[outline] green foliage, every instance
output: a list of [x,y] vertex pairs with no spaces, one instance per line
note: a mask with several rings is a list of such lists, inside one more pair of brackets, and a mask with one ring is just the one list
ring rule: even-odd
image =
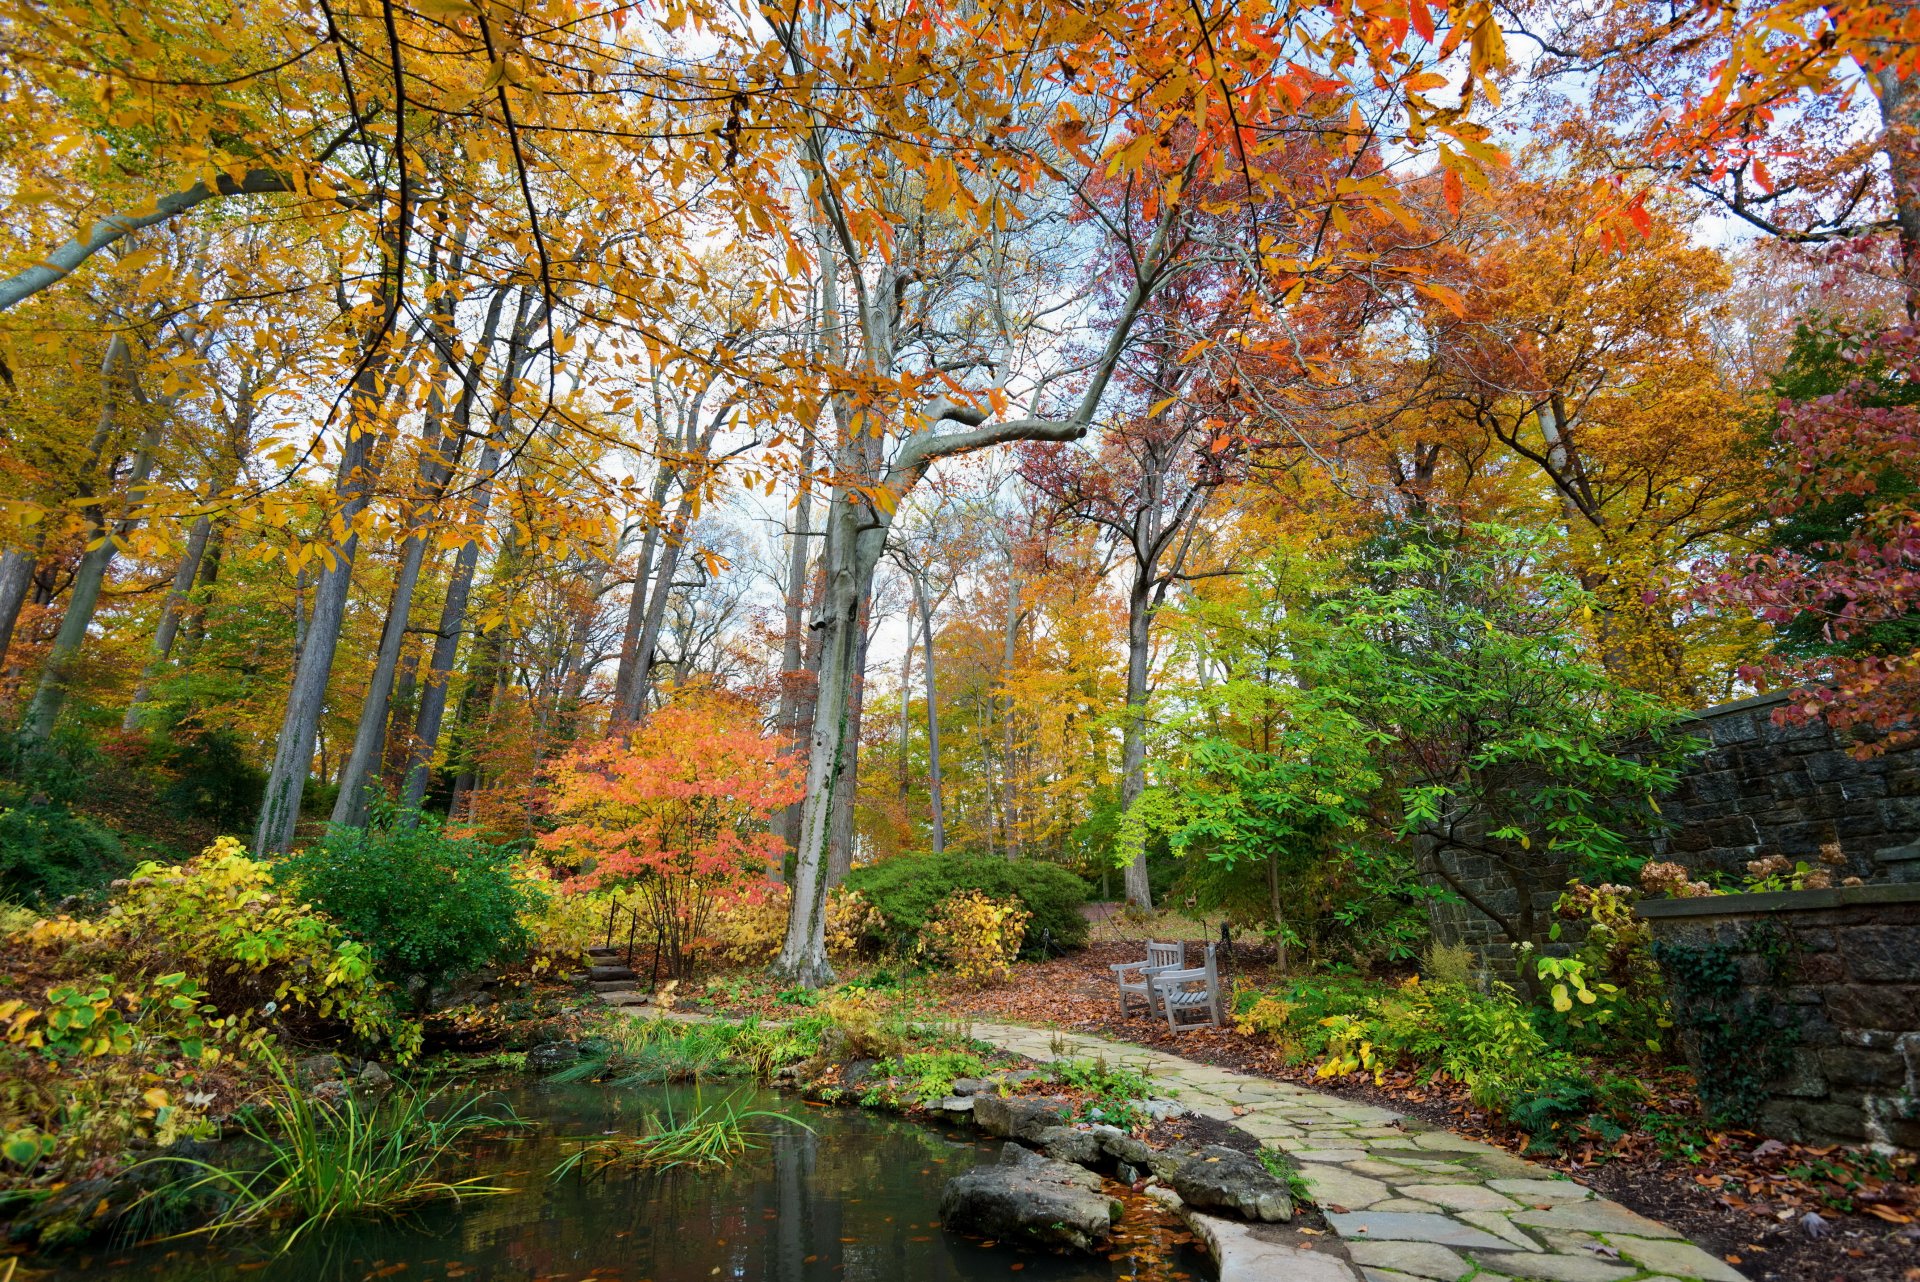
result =
[[1338,688],[1355,718],[1385,744],[1401,810],[1398,834],[1433,838],[1443,854],[1466,832],[1481,834],[1521,867],[1570,864],[1578,874],[1627,877],[1635,863],[1628,838],[1659,823],[1654,797],[1671,790],[1694,741],[1672,732],[1676,711],[1614,679],[1588,658],[1597,607],[1572,576],[1538,569],[1539,539],[1494,527],[1477,527],[1458,546],[1410,546],[1367,567],[1380,586],[1360,586],[1321,608],[1328,636],[1302,666],[1309,686]]
[[0,893],[33,903],[49,903],[74,895],[97,895],[114,879],[125,875],[130,865],[119,840],[108,830],[57,805],[21,804],[0,809]]
[[170,746],[163,760],[166,769],[178,777],[162,791],[162,800],[182,816],[210,821],[228,829],[250,828],[257,815],[266,782],[265,773],[252,764],[238,735],[224,728],[198,729]]
[[1549,1130],[1556,1119],[1546,1100],[1564,1094],[1565,1083],[1583,1080],[1584,1070],[1572,1056],[1553,1048],[1537,1024],[1535,1011],[1503,987],[1486,994],[1465,987],[1412,980],[1390,987],[1353,979],[1311,979],[1272,993],[1242,992],[1236,999],[1235,1025],[1243,1032],[1267,1034],[1296,1062],[1318,1062],[1321,1077],[1364,1071],[1380,1080],[1388,1070],[1405,1067],[1419,1073],[1440,1073],[1466,1085],[1476,1105],[1519,1122],[1514,1112],[1535,1101],[1525,1116]]
[[223,836],[198,857],[182,865],[142,864],[99,917],[59,917],[38,924],[20,938],[28,947],[77,949],[79,958],[120,975],[162,976],[182,971],[205,984],[208,1001],[227,1016],[281,1026],[304,1035],[319,1035],[342,1027],[367,1043],[385,1043],[403,1063],[419,1049],[419,1027],[397,1016],[391,991],[378,980],[370,951],[309,905],[281,891],[267,864],[251,859],[237,840]]
[[217,1233],[288,1223],[282,1249],[346,1217],[371,1214],[389,1215],[429,1201],[491,1195],[511,1191],[485,1183],[482,1176],[446,1179],[445,1169],[457,1155],[456,1144],[477,1130],[521,1124],[509,1110],[489,1111],[482,1097],[447,1098],[446,1094],[399,1083],[378,1103],[366,1103],[350,1090],[336,1102],[318,1101],[291,1079],[279,1060],[270,1060],[276,1083],[260,1108],[241,1115],[241,1128],[259,1155],[256,1163],[231,1167],[180,1157],[154,1158],[154,1164],[182,1171],[165,1193],[178,1198],[218,1197],[225,1205],[218,1215],[196,1232]]
[[878,911],[877,936],[872,942],[895,952],[910,953],[940,903],[956,891],[973,890],[995,900],[1017,899],[1030,916],[1025,935],[1025,952],[1037,956],[1042,938],[1049,938],[1055,947],[1077,947],[1085,942],[1088,927],[1081,910],[1086,898],[1085,883],[1071,871],[1053,864],[949,853],[940,855],[901,855],[851,871],[846,880],[847,888],[858,893]]
[[1672,1022],[1659,966],[1651,954],[1651,927],[1633,911],[1635,897],[1629,887],[1607,884],[1589,886],[1576,882],[1557,900],[1550,938],[1559,939],[1566,921],[1585,922],[1585,933],[1572,957],[1539,957],[1534,960],[1554,1015],[1547,1021],[1566,1046],[1600,1053],[1629,1043],[1660,1053]]
[[84,796],[102,768],[102,754],[93,739],[78,725],[62,726],[47,740],[35,740],[21,734],[0,737],[0,764],[8,776],[18,782],[23,794],[36,806],[67,807]]
[[364,830],[334,825],[320,842],[275,862],[274,876],[342,925],[349,935],[368,947],[380,968],[394,979],[458,975],[525,951],[532,939],[522,916],[538,906],[536,889],[516,875],[512,852],[473,838],[448,838],[436,817],[378,806]]
[[976,1055],[966,1051],[939,1050],[909,1053],[899,1058],[897,1075],[912,1079],[908,1091],[917,1100],[925,1102],[949,1096],[956,1080],[965,1077],[978,1077],[985,1072],[984,1062]]
[[754,1149],[774,1132],[763,1128],[766,1123],[779,1122],[810,1130],[800,1118],[775,1110],[738,1110],[731,1098],[712,1104],[701,1104],[696,1097],[691,1114],[676,1116],[670,1098],[664,1108],[647,1112],[643,1134],[591,1140],[559,1164],[550,1175],[557,1179],[581,1167],[593,1171],[612,1168],[662,1170],[680,1166],[707,1168],[725,1166]]
[[[1670,940],[1655,941],[1650,952],[1666,976],[1676,1023],[1691,1044],[1688,1056],[1709,1121],[1721,1125],[1751,1125],[1768,1097],[1767,1085],[1787,1071],[1799,1032],[1783,1015],[1776,994],[1787,982],[1791,960],[1790,945],[1783,933],[1765,923],[1751,928],[1741,947],[1722,943],[1692,945]],[[1767,985],[1758,987],[1748,985],[1741,975],[1740,956],[1749,952],[1758,956],[1767,970]]]
[[1057,1060],[1047,1067],[1049,1075],[1054,1081],[1092,1097],[1079,1109],[1079,1115],[1086,1120],[1114,1125],[1129,1130],[1149,1120],[1139,1107],[1140,1101],[1156,1094],[1172,1094],[1168,1091],[1156,1092],[1154,1085],[1146,1075],[1125,1067],[1113,1068],[1103,1059]]

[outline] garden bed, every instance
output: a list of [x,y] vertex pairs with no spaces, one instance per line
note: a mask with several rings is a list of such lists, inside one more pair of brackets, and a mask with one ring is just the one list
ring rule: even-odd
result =
[[[1019,965],[1011,983],[983,992],[952,995],[946,1007],[953,1015],[1066,1028],[1128,1040],[1228,1068],[1302,1084],[1407,1113],[1508,1149],[1567,1174],[1648,1216],[1666,1221],[1721,1256],[1739,1256],[1741,1271],[1768,1282],[1912,1282],[1915,1250],[1920,1248],[1920,1200],[1899,1161],[1826,1146],[1768,1144],[1759,1134],[1707,1127],[1685,1070],[1647,1072],[1653,1102],[1641,1125],[1613,1139],[1575,1134],[1555,1153],[1541,1153],[1526,1132],[1476,1107],[1460,1084],[1403,1071],[1388,1071],[1378,1086],[1364,1073],[1321,1078],[1312,1063],[1292,1063],[1272,1042],[1230,1030],[1169,1034],[1163,1021],[1119,1017],[1107,963],[1137,958],[1139,945],[1093,946],[1074,957]],[[1261,987],[1279,982],[1266,968],[1241,966],[1240,980]],[[1809,1212],[1820,1216],[1815,1239],[1801,1223]]]

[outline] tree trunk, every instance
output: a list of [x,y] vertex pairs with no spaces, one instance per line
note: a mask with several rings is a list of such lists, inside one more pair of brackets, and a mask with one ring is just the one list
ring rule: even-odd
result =
[[[457,551],[444,598],[426,678],[420,690],[419,704],[399,804],[404,809],[419,809],[424,799],[445,718],[449,682],[454,669],[480,552],[479,539],[470,537]],[[489,517],[495,484],[503,459],[501,448],[511,426],[511,393],[521,371],[527,333],[527,297],[523,294],[500,387],[500,401],[478,463],[476,478],[469,500],[468,524],[476,530],[484,527]],[[470,420],[470,406],[464,403],[456,416],[456,429],[463,429]]]
[[932,853],[938,855],[944,852],[945,842],[937,690],[935,643],[931,602],[920,574],[910,574],[914,595],[920,613],[922,637],[924,646],[923,677],[926,698],[929,753],[930,841]]
[[[789,752],[799,752],[803,737],[802,707],[805,700],[802,685],[812,675],[806,666],[809,651],[805,609],[811,552],[812,472],[816,434],[809,428],[803,437],[786,587],[783,604],[782,676],[777,725]],[[794,802],[783,809],[776,825],[788,853],[798,848],[801,802]],[[779,861],[784,872],[785,852]]]
[[[1126,713],[1123,731],[1123,769],[1121,803],[1123,813],[1136,802],[1145,789],[1144,765],[1150,648],[1150,608],[1144,572],[1138,570],[1129,600]],[[1135,856],[1125,871],[1125,892],[1128,902],[1148,911],[1153,907],[1144,846]]]
[[862,606],[869,599],[884,528],[861,530],[857,498],[844,487],[835,487],[826,519],[825,584],[816,626],[821,636],[820,666],[788,931],[772,972],[791,982],[814,988],[834,982],[834,973],[826,955],[824,937],[833,823],[843,790],[849,783],[858,734],[854,699]]
[[1010,554],[1007,618],[1003,649],[1001,676],[1003,695],[998,702],[1001,722],[1001,811],[1006,828],[1005,837],[1006,856],[1009,861],[1019,860],[1022,853],[1015,803],[1014,764],[1016,749],[1014,719],[1015,704],[1010,689],[1017,653],[1018,630],[1022,614],[1020,603],[1020,581],[1015,573]]
[[143,709],[149,698],[152,683],[168,662],[211,534],[211,518],[202,514],[190,527],[188,540],[162,608],[147,664],[143,669],[123,719],[122,729],[130,732],[139,729]]
[[312,613],[299,657],[264,794],[254,848],[258,856],[289,850],[299,818],[301,799],[312,762],[333,661],[346,608],[358,544],[354,522],[369,501],[372,480],[370,466],[380,427],[387,369],[392,359],[384,335],[370,336],[369,349],[350,395],[348,432],[336,473],[335,494],[339,505],[337,519],[346,536],[325,561],[314,591]]
[[[335,825],[364,827],[369,805],[368,791],[384,748],[391,697],[403,645],[411,617],[411,606],[427,551],[426,532],[415,527],[403,540],[394,587],[373,671],[364,699],[355,738],[341,772],[340,787],[331,818]],[[430,394],[417,484],[422,496],[409,522],[416,525],[437,501],[452,473],[441,452],[450,446],[440,429],[444,408],[443,390],[437,386]]]
[[841,884],[850,869],[856,841],[856,810],[860,764],[857,750],[860,728],[863,724],[866,662],[870,643],[870,591],[857,614],[858,625],[851,694],[851,724],[853,728],[853,751],[849,759],[834,815],[829,853],[827,884],[829,890]]
[[9,549],[0,559],[0,661],[4,660],[22,608],[26,601],[38,559],[37,550]]
[[[85,642],[108,571],[117,553],[118,541],[132,531],[136,518],[130,515],[116,524],[108,521],[102,507],[96,504],[88,508],[91,544],[81,558],[56,637],[46,659],[37,688],[21,728],[24,743],[45,743],[51,736],[66,695],[71,666]],[[103,446],[114,430],[118,398],[130,388],[130,353],[118,333],[110,340],[102,368],[102,412],[96,438]],[[137,511],[149,474],[164,417],[156,415],[136,451],[127,484],[129,506]]]
[[649,612],[654,572],[654,562],[674,470],[663,463],[657,469],[650,497],[649,516],[630,597],[609,718],[609,732],[613,733],[634,724],[644,701],[646,676],[641,667],[641,642]]

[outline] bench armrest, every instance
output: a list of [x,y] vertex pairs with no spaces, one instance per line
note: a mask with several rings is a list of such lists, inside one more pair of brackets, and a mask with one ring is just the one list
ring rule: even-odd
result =
[[1179,969],[1175,968],[1157,968],[1149,975],[1149,982],[1154,985],[1166,985],[1205,980],[1208,975],[1204,968]]

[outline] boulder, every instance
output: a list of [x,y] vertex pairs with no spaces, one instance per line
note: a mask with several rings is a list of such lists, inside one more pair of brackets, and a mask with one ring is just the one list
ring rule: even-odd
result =
[[1063,1126],[1069,1120],[1070,1108],[1066,1100],[1037,1097],[1007,1097],[986,1093],[974,1095],[974,1119],[981,1129],[994,1136],[1038,1142],[1040,1133],[1046,1128]]
[[369,1060],[362,1068],[356,1077],[356,1084],[361,1091],[372,1094],[382,1094],[393,1086],[391,1075],[377,1062]]
[[551,1072],[574,1062],[582,1056],[580,1048],[569,1042],[552,1042],[530,1048],[526,1056],[526,1067],[528,1071],[539,1073]]
[[1095,1126],[1088,1132],[1096,1137],[1105,1153],[1120,1162],[1141,1168],[1149,1168],[1154,1151],[1143,1142],[1112,1126]]
[[934,1110],[947,1114],[955,1118],[971,1115],[975,1106],[974,1097],[955,1094],[941,1099],[933,1106]]
[[1103,1152],[1099,1138],[1088,1131],[1068,1126],[1055,1126],[1043,1129],[1035,1138],[1041,1149],[1048,1157],[1086,1167],[1095,1166],[1102,1160]]
[[948,1181],[941,1201],[941,1222],[946,1229],[1049,1250],[1093,1251],[1106,1242],[1119,1212],[1118,1204],[1101,1192],[1099,1178],[1071,1164],[1043,1157],[1016,1144],[1007,1144],[998,1163],[979,1166]]
[[952,1095],[964,1097],[976,1095],[988,1091],[992,1088],[992,1084],[984,1079],[963,1077],[955,1079],[952,1085]]
[[348,1063],[343,1057],[330,1053],[320,1053],[301,1057],[294,1061],[294,1077],[298,1083],[309,1086],[322,1081],[344,1078],[348,1069]]
[[1282,1222],[1292,1219],[1292,1199],[1287,1185],[1269,1172],[1255,1157],[1222,1146],[1210,1145],[1199,1150],[1180,1164],[1168,1181],[1186,1204],[1197,1209],[1219,1211],[1244,1219],[1266,1222]]

